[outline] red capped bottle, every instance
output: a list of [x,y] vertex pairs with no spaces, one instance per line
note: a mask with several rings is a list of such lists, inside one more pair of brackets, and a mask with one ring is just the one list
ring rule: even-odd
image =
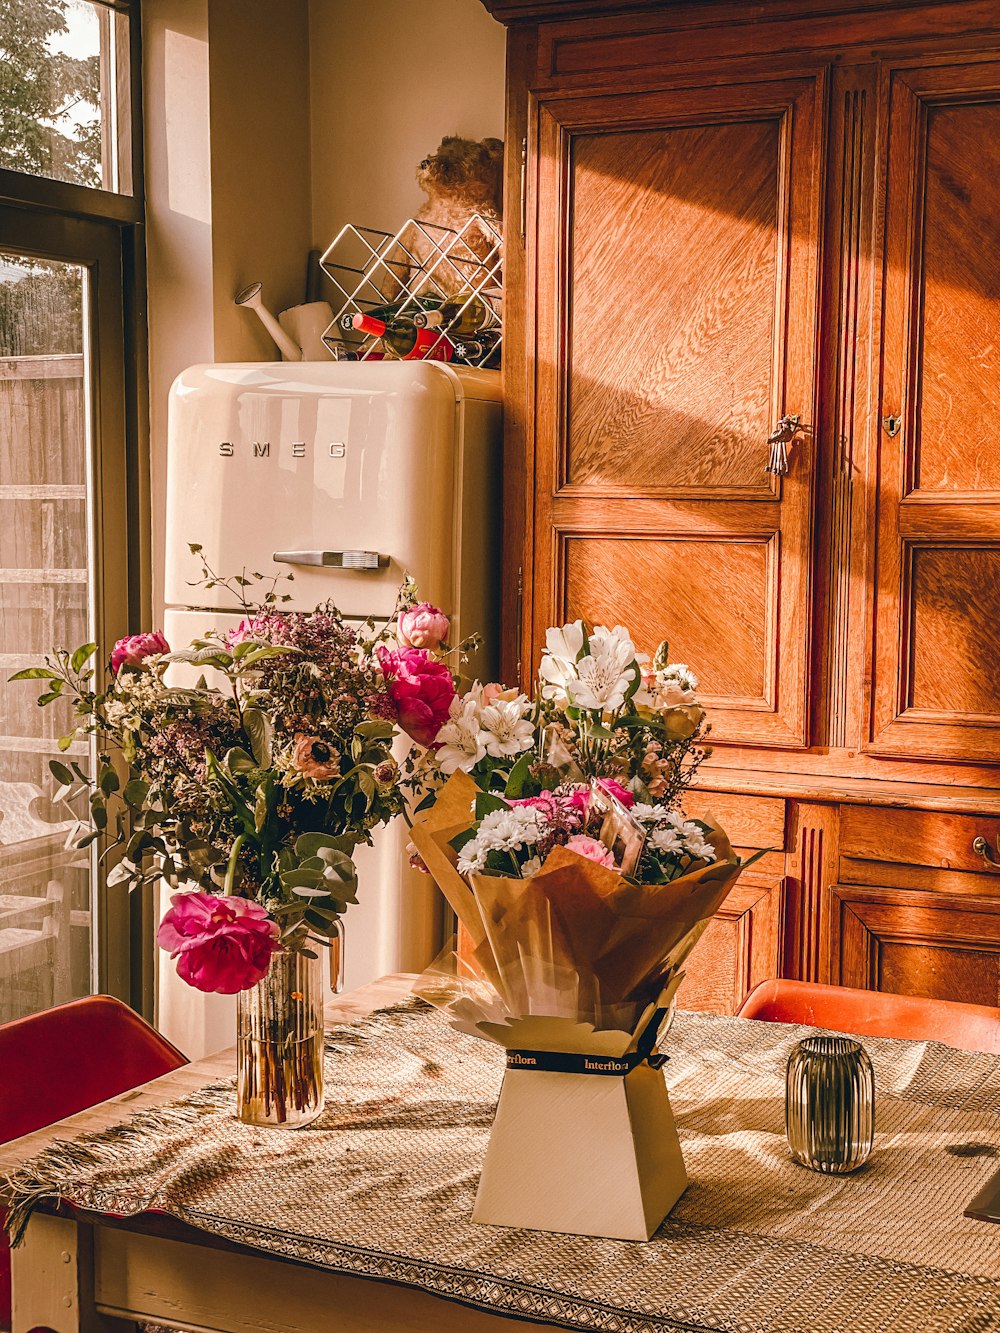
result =
[[400,359],[431,359],[450,361],[455,353],[452,343],[437,330],[418,328],[411,318],[402,315],[386,322],[371,315],[359,313],[353,317],[352,325],[354,329],[371,336],[380,338],[385,349]]

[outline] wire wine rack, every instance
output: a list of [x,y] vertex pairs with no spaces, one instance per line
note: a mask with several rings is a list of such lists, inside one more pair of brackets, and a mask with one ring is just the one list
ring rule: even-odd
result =
[[[339,297],[333,302],[334,318],[322,336],[325,345],[335,359],[373,360],[385,354],[380,336],[358,331],[354,316],[367,315],[420,322],[433,316],[433,341],[425,337],[421,356],[479,367],[499,366],[502,340],[502,237],[493,222],[474,213],[459,231],[411,218],[396,233],[350,224],[344,226],[319,261]],[[469,325],[484,317],[487,327],[470,331]]]

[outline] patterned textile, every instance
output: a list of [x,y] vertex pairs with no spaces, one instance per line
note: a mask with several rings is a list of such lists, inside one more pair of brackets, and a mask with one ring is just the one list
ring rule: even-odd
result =
[[292,1133],[243,1126],[233,1117],[233,1083],[217,1084],[170,1106],[141,1113],[122,1126],[46,1150],[7,1183],[24,1212],[44,1196],[59,1195],[86,1208],[123,1214],[158,1208],[218,1236],[320,1267],[410,1285],[494,1312],[604,1333],[661,1333],[666,1330],[730,1333],[979,1333],[1000,1327],[1000,1228],[962,1218],[962,1210],[1000,1158],[1000,1059],[932,1044],[865,1038],[877,1077],[876,1153],[861,1174],[844,1178],[822,1177],[790,1162],[783,1134],[783,1077],[789,1049],[806,1029],[689,1013],[679,1013],[667,1040],[666,1074],[692,1184],[649,1244],[478,1226],[469,1217],[502,1074],[502,1050],[449,1029],[439,1014],[414,1001],[327,1033],[327,1110],[310,1128]]

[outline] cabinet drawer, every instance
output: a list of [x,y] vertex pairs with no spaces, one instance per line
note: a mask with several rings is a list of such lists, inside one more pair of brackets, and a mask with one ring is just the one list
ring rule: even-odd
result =
[[785,850],[785,801],[780,798],[748,796],[730,793],[720,793],[702,790],[691,790],[686,793],[682,802],[685,813],[690,817],[704,819],[710,817],[722,826],[734,847],[749,849],[766,849]]
[[993,845],[1000,830],[1000,821],[997,817],[945,813],[933,811],[844,806],[841,811],[840,851],[843,858],[897,865],[909,865],[944,871],[973,873],[996,880],[1000,877],[990,871],[973,845],[975,838],[982,836]]

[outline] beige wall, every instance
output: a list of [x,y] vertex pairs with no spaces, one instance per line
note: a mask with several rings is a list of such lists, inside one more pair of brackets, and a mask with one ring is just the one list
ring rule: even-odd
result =
[[324,250],[344,223],[353,222],[394,230],[421,205],[423,197],[414,180],[416,165],[450,133],[477,139],[504,134],[505,32],[478,0],[310,0],[310,70],[312,138],[312,229],[314,245]]
[[309,82],[308,0],[144,0],[142,5],[149,330],[153,607],[158,622],[162,606],[167,406],[170,383],[183,368],[201,361],[263,360],[275,358],[274,346],[255,317],[231,304],[236,291],[251,281],[262,280],[267,301],[277,310],[301,300],[310,239]]
[[503,135],[504,32],[477,0],[142,0],[149,310],[153,600],[156,623],[162,615],[167,400],[170,383],[183,368],[200,361],[271,360],[276,348],[254,316],[231,304],[237,289],[261,279],[266,301],[275,312],[302,300],[309,245],[324,249],[346,220],[395,230],[423,200],[414,180],[415,165],[449,133],[478,138]]

